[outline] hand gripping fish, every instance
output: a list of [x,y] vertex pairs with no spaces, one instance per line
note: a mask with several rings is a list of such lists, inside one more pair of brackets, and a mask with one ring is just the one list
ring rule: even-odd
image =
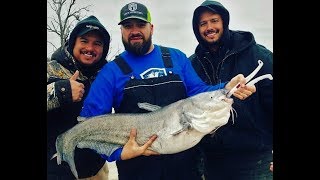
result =
[[111,155],[113,151],[122,146],[129,140],[129,133],[132,128],[137,128],[137,135],[136,140],[139,145],[143,145],[155,133],[158,137],[149,148],[161,154],[171,154],[180,152],[188,149],[196,145],[206,134],[213,133],[220,127],[226,124],[233,111],[232,108],[233,99],[227,97],[224,90],[217,90],[210,92],[204,92],[188,98],[180,100],[167,106],[161,108],[147,103],[142,103],[138,104],[140,108],[152,110],[153,111],[148,113],[132,114],[128,113],[124,114],[119,113],[96,116],[87,118],[83,121],[59,136],[56,141],[56,147],[57,151],[56,155],[58,164],[61,164],[61,161],[66,161],[69,165],[74,175],[78,178],[78,174],[74,162],[74,151],[76,147],[81,148],[89,148],[94,150],[101,154]]

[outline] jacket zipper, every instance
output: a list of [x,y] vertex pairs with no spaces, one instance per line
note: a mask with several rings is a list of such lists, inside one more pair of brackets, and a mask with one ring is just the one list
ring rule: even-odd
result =
[[[219,77],[218,79],[221,70],[222,68],[222,66],[225,60],[232,55],[236,54],[236,52],[234,52],[229,54],[225,57],[224,57],[222,61],[218,63],[217,69],[215,73],[216,73],[216,77],[217,77],[216,81],[218,81]],[[226,55],[228,52],[227,50]],[[220,65],[221,63],[221,67]]]

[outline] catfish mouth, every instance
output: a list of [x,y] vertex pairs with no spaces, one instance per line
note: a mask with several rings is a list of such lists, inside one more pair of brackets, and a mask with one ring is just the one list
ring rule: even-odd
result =
[[227,102],[229,104],[233,104],[234,100],[231,98],[225,97],[221,100]]
[[213,131],[226,124],[231,116],[233,120],[234,118],[232,104],[234,99],[221,96],[223,98],[216,99],[209,104],[205,108],[203,107],[190,116],[192,120],[192,127],[196,130],[202,133],[207,134]]

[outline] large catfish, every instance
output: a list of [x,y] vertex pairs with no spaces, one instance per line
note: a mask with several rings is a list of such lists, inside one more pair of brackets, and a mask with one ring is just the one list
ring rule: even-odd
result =
[[194,146],[207,134],[212,133],[220,127],[226,124],[231,114],[233,100],[227,97],[222,90],[208,92],[204,92],[196,95],[176,102],[162,108],[154,108],[154,106],[147,106],[143,103],[138,105],[146,109],[149,107],[155,110],[149,113],[131,114],[110,114],[91,117],[86,119],[69,130],[59,136],[56,141],[57,157],[58,164],[65,160],[69,165],[75,177],[78,177],[74,161],[74,151],[76,147],[81,148],[89,148],[94,150],[101,154],[111,155],[114,150],[122,146],[128,141],[131,128],[137,128],[137,133],[136,142],[142,146],[154,133],[158,136],[151,146],[150,149],[161,154],[168,154],[177,153],[188,149]]

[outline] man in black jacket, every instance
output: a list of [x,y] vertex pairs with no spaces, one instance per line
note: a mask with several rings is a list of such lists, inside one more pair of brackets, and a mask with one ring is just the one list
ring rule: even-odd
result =
[[[272,173],[269,168],[272,157],[273,142],[272,138],[273,130],[273,83],[269,80],[263,80],[256,84],[257,92],[243,101],[234,98],[234,107],[237,113],[237,116],[234,122],[230,121],[224,126],[218,129],[214,136],[209,135],[203,138],[200,145],[205,157],[204,162],[206,180],[233,179],[241,180],[258,179],[272,179]],[[223,5],[218,2],[210,0],[206,0],[200,6],[195,9],[193,16],[193,31],[199,43],[193,55],[189,58],[198,75],[208,84],[214,84],[230,80],[233,76],[240,73],[246,76],[250,74],[258,65],[258,60],[263,61],[263,66],[256,76],[267,74],[272,74],[273,69],[272,52],[263,46],[256,43],[254,37],[251,32],[229,30],[229,12]]]

